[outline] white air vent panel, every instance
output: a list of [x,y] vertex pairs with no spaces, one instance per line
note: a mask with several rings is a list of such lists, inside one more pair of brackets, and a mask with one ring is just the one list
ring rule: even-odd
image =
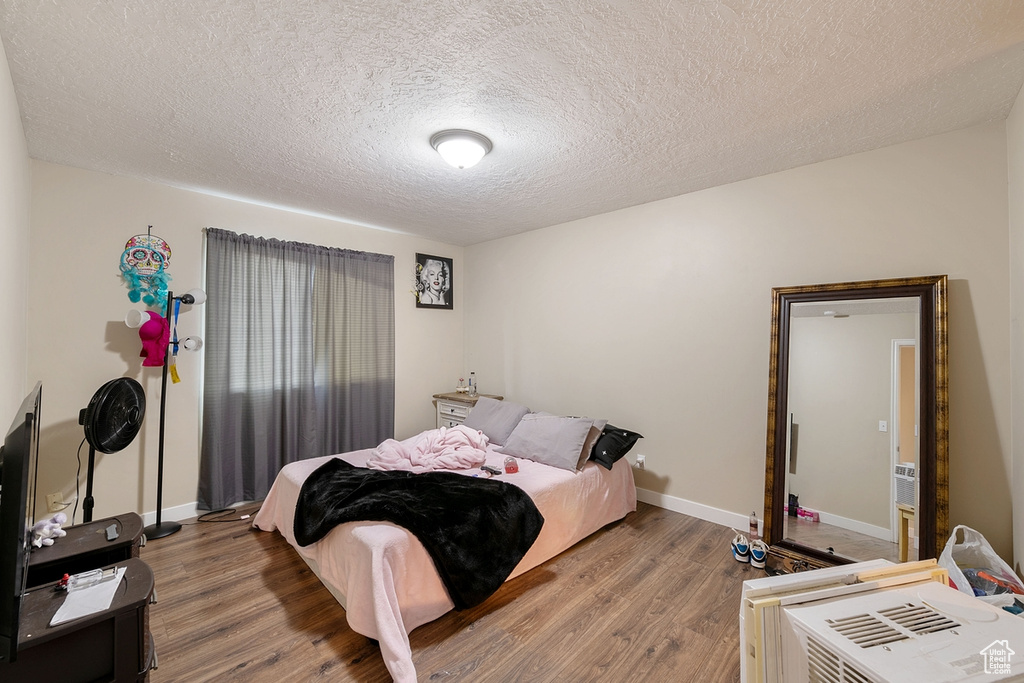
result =
[[833,629],[861,647],[871,647],[905,639],[909,636],[899,630],[892,625],[885,623],[873,615],[867,614],[862,614],[851,617],[828,622]]
[[915,501],[916,466],[912,463],[901,463],[894,466],[894,472],[895,494],[895,502],[901,504],[913,506]]
[[987,621],[966,620],[957,616],[965,609],[983,610],[976,600],[937,582],[874,591],[832,600],[828,599],[785,608],[785,621],[795,637],[786,648],[784,670],[790,671],[787,680],[805,680],[835,683],[902,681],[927,681],[931,683],[949,683],[956,681],[1024,680],[1024,664],[1015,656],[1011,662],[1012,672],[1004,677],[974,671],[989,646],[1017,638],[1024,642],[1024,620],[982,603]]
[[811,637],[808,640],[808,683],[873,683],[872,679],[860,671],[851,663],[843,660],[815,638]]
[[925,606],[908,603],[897,607],[879,610],[879,613],[915,634],[931,633],[957,627],[961,624]]

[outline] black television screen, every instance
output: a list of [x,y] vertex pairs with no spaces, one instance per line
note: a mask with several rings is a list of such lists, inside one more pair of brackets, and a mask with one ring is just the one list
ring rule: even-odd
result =
[[35,522],[35,488],[38,454],[41,383],[37,383],[22,404],[0,449],[0,664],[15,661],[17,652],[21,601],[26,590],[31,544],[31,530]]

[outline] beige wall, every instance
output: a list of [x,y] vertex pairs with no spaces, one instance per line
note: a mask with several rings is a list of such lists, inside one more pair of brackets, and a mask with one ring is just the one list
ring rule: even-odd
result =
[[647,455],[647,471],[637,473],[638,486],[674,507],[693,505],[726,512],[724,520],[738,525],[751,509],[762,510],[771,287],[943,273],[950,276],[951,517],[981,530],[1007,558],[1011,549],[1009,328],[1006,128],[995,123],[765,176],[467,248],[466,362],[481,375],[481,386],[538,409],[602,417],[646,435],[634,451]]
[[[133,376],[143,384],[149,401],[145,426],[138,439],[121,453],[99,456],[95,482],[96,518],[129,510],[147,513],[155,510],[160,368],[140,368],[138,333],[124,326],[123,317],[132,305],[117,268],[126,240],[153,224],[153,233],[165,238],[173,249],[169,269],[172,289],[181,292],[202,284],[202,228],[210,226],[251,234],[395,255],[396,288],[396,435],[401,439],[434,425],[431,394],[454,387],[463,372],[463,306],[458,303],[454,311],[416,309],[412,291],[415,252],[454,257],[456,303],[462,298],[463,249],[396,233],[370,229],[145,182],[33,161],[31,274],[29,278],[29,379],[44,381],[41,495],[60,490],[70,499],[74,492],[77,448],[84,435],[77,415],[104,381],[121,376]],[[177,362],[182,381],[168,388],[164,518],[187,517],[196,498],[202,354],[180,354]],[[203,307],[196,307],[180,315],[179,336],[201,332]]]
[[29,387],[26,366],[28,352],[26,327],[27,319],[26,293],[28,280],[29,228],[29,162],[21,120],[5,53],[0,45],[0,244],[4,245],[0,252],[0,426],[4,435]]
[[1007,129],[1010,245],[1011,291],[1012,308],[1010,312],[1012,347],[1013,409],[1013,473],[1014,511],[1013,518],[1014,566],[1018,573],[1024,574],[1024,90],[1018,96],[1006,124]]

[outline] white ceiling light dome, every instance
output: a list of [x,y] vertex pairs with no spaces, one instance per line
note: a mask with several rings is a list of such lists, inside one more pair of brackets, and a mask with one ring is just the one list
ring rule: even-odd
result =
[[488,153],[492,150],[492,143],[488,138],[478,133],[467,130],[453,129],[438,132],[431,137],[430,144],[449,165],[460,169],[469,168],[475,165]]

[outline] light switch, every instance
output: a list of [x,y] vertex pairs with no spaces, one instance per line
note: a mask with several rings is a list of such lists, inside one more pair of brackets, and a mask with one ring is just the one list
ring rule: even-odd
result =
[[887,432],[887,421],[881,420],[880,420],[878,424],[878,430],[881,432]]

